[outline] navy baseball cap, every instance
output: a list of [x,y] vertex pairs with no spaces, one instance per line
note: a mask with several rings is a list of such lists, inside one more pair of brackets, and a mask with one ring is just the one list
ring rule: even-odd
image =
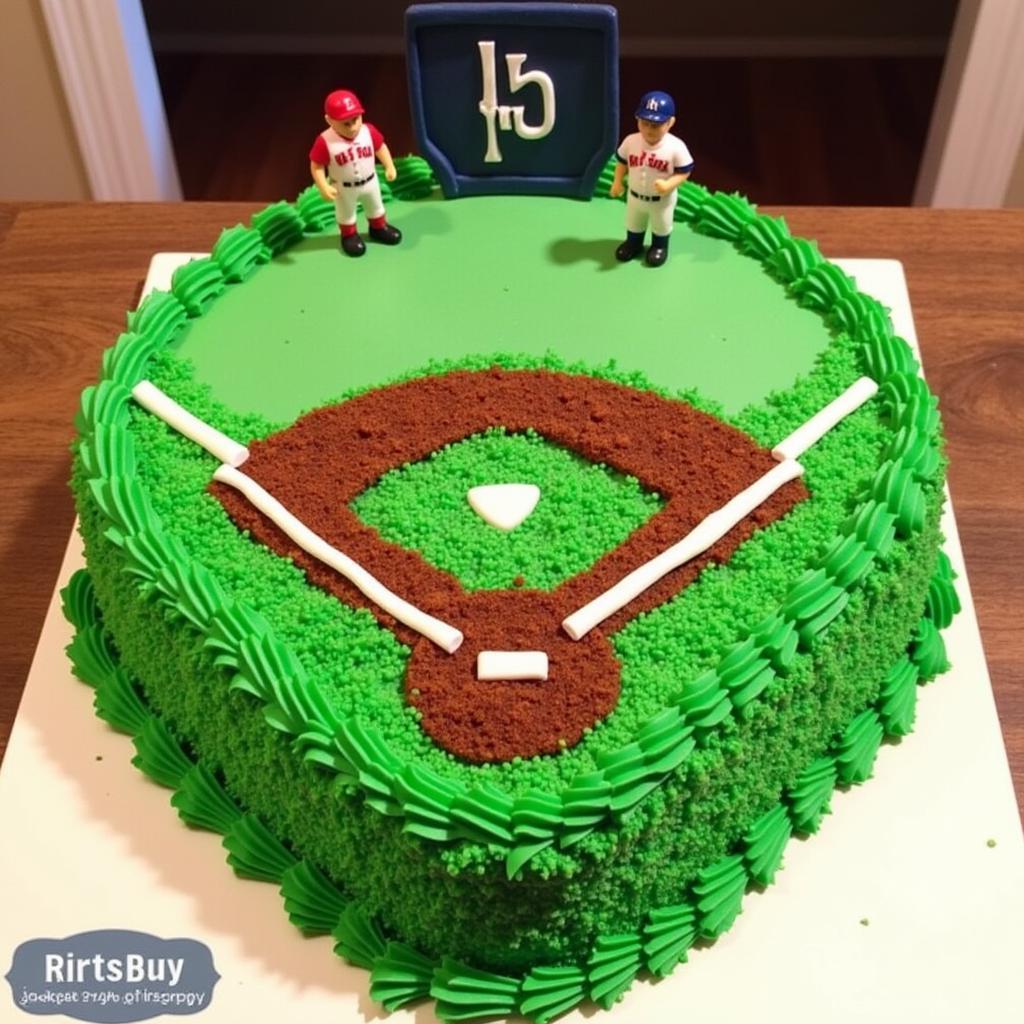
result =
[[675,116],[675,104],[673,99],[668,93],[661,91],[652,91],[645,94],[641,99],[635,114],[636,118],[660,124]]

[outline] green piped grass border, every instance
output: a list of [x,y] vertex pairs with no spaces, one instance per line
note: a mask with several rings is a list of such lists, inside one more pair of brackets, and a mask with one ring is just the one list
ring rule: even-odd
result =
[[903,737],[912,731],[918,687],[949,667],[939,629],[947,627],[959,608],[950,561],[942,554],[913,643],[884,677],[878,698],[856,715],[821,755],[808,764],[779,802],[749,825],[731,852],[704,868],[676,903],[652,909],[636,931],[599,935],[584,962],[535,967],[519,977],[480,970],[450,957],[431,958],[400,941],[387,939],[372,918],[351,901],[312,864],[297,857],[262,821],[235,802],[201,761],[192,760],[120,665],[107,636],[88,571],[78,569],[61,595],[65,616],[77,631],[67,650],[77,677],[95,689],[95,713],[115,729],[132,736],[137,752],[132,763],[157,783],[175,791],[170,801],[186,824],[222,834],[228,863],[238,876],[278,885],[290,921],[307,935],[332,935],[335,954],[370,972],[370,996],[390,1011],[431,997],[442,1020],[470,1020],[519,1014],[543,1024],[588,1000],[609,1010],[642,974],[661,978],[672,972],[698,940],[714,941],[735,923],[749,888],[770,886],[781,864],[790,837],[818,832],[834,787],[859,784],[869,779],[882,739]]
[[[278,202],[254,216],[252,229],[237,227],[222,234],[209,259],[196,260],[175,272],[171,294],[148,299],[129,320],[129,331],[104,358],[104,381],[83,395],[80,453],[94,498],[111,523],[105,536],[123,549],[144,586],[170,604],[204,634],[219,663],[234,673],[232,684],[261,699],[270,725],[293,736],[302,755],[364,790],[369,804],[386,814],[405,813],[408,831],[437,842],[464,840],[504,851],[510,878],[553,843],[564,849],[601,827],[617,823],[678,769],[710,731],[743,710],[841,615],[851,595],[898,536],[905,537],[921,528],[925,513],[924,487],[941,481],[938,412],[905,342],[893,335],[885,310],[874,300],[857,293],[851,280],[806,242],[790,238],[783,221],[760,216],[740,197],[713,194],[689,182],[681,193],[677,217],[761,260],[801,303],[820,312],[831,326],[857,341],[862,368],[882,384],[879,402],[893,435],[876,474],[832,544],[793,585],[781,606],[725,649],[718,664],[685,686],[678,702],[646,721],[630,744],[600,756],[597,771],[581,775],[561,793],[532,792],[517,799],[488,787],[472,789],[418,769],[410,775],[372,730],[337,718],[310,682],[297,658],[276,639],[263,617],[228,596],[212,576],[163,530],[136,475],[127,411],[130,387],[145,374],[147,361],[171,340],[189,316],[200,315],[229,283],[244,280],[258,264],[288,248],[318,224],[307,189],[298,206]],[[733,420],[765,444],[806,417],[796,392],[814,378],[812,374],[790,391],[742,413]]]

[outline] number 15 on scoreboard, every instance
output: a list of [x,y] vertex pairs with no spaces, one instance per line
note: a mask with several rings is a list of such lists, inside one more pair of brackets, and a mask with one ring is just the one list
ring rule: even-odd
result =
[[542,100],[543,117],[539,125],[526,124],[525,106],[498,105],[494,41],[479,41],[478,46],[480,55],[483,95],[479,105],[480,113],[485,117],[487,126],[487,147],[484,159],[489,163],[501,163],[502,157],[498,144],[497,129],[514,131],[519,138],[530,140],[543,138],[550,133],[555,124],[556,104],[554,84],[549,74],[541,70],[521,71],[527,57],[526,53],[507,54],[506,59],[510,92],[514,93],[532,83],[539,87]]
[[563,3],[442,3],[411,6],[405,15],[410,101],[419,150],[431,165],[447,198],[484,194],[547,194],[588,198],[618,136],[618,79],[617,14],[611,6]]

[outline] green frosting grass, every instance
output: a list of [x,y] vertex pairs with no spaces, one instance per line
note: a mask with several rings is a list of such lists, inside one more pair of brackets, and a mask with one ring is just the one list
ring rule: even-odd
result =
[[[205,492],[215,461],[151,416],[133,413],[139,446],[138,471],[163,522],[231,591],[260,610],[280,637],[296,653],[334,710],[376,727],[395,752],[469,786],[490,783],[513,795],[532,789],[559,791],[575,776],[596,769],[596,756],[629,743],[640,726],[677,694],[683,683],[713,665],[725,644],[776,607],[794,580],[832,537],[852,506],[852,496],[866,481],[890,432],[871,404],[850,417],[802,459],[813,498],[742,546],[726,566],[713,566],[677,598],[631,622],[612,639],[623,665],[623,689],[618,708],[577,746],[561,755],[485,766],[467,766],[433,744],[418,727],[415,711],[405,704],[401,687],[408,650],[389,632],[378,627],[368,611],[350,609],[308,583],[300,570],[240,535],[217,502]],[[777,411],[745,414],[758,441],[775,443],[859,376],[853,344],[840,337]],[[188,365],[165,353],[152,366],[151,379],[197,415],[235,438],[263,436],[274,427],[257,416],[241,416],[212,399],[207,387],[194,381]],[[486,852],[463,846],[450,854],[455,869],[486,858]],[[505,356],[502,365],[533,367],[538,361]],[[604,379],[622,379],[613,366],[590,371]],[[627,379],[634,387],[645,384],[633,374]],[[545,447],[537,445],[525,450],[539,456]],[[450,370],[453,364],[439,364],[432,372]],[[478,367],[480,360],[454,365]]]
[[[223,777],[229,791],[385,925],[431,955],[452,954],[495,969],[580,959],[597,935],[634,930],[650,907],[670,902],[706,866],[724,854],[858,710],[878,698],[882,671],[900,656],[921,614],[938,547],[939,477],[921,484],[927,508],[923,527],[879,558],[836,621],[754,702],[705,737],[703,746],[616,827],[598,830],[570,848],[539,852],[523,879],[507,880],[502,850],[464,841],[445,848],[402,832],[403,821],[368,805],[362,789],[299,759],[288,734],[268,727],[260,701],[227,686],[227,673],[174,611],[141,598],[124,552],[113,543],[78,460],[74,481],[96,594],[127,671],[143,679],[147,697],[181,741]],[[891,432],[871,402],[804,456],[812,499],[741,547],[727,566],[712,567],[678,598],[632,622],[612,639],[624,665],[620,707],[574,749],[558,756],[470,769],[428,743],[399,694],[406,650],[367,613],[350,609],[307,585],[297,569],[240,536],[217,503],[204,493],[215,463],[150,417],[132,410],[137,478],[163,523],[233,596],[257,608],[301,662],[334,711],[373,726],[393,752],[470,787],[491,783],[514,795],[536,788],[558,793],[571,778],[594,769],[602,753],[619,749],[691,679],[718,660],[724,646],[777,606],[806,566],[815,560],[866,489]],[[733,419],[761,443],[775,443],[860,375],[855,344],[840,334],[810,373],[787,392]],[[228,411],[193,381],[189,367],[165,354],[148,369],[150,378],[211,424],[242,440],[268,433],[270,423]],[[461,366],[558,366],[557,360],[500,356],[465,361]],[[621,380],[610,367],[591,372]]]
[[[130,671],[146,679],[147,695],[180,735],[224,775],[230,791],[332,877],[345,882],[354,899],[426,951],[453,953],[498,968],[581,956],[594,934],[633,927],[649,906],[667,902],[703,866],[722,854],[748,822],[767,808],[854,711],[878,695],[878,666],[890,664],[901,651],[920,613],[937,545],[938,490],[932,486],[928,527],[883,559],[811,656],[800,655],[789,676],[774,683],[745,719],[731,722],[614,832],[597,832],[569,850],[544,850],[532,865],[534,881],[507,882],[500,855],[475,843],[439,848],[401,833],[402,821],[379,814],[335,779],[297,761],[286,736],[268,728],[258,705],[243,693],[226,693],[224,674],[167,612],[140,602],[121,570],[124,555],[102,538],[103,521],[90,501],[82,508],[89,563],[105,614]],[[135,412],[140,473],[164,522],[237,596],[256,605],[304,663],[334,708],[376,725],[394,750],[458,779],[493,779],[513,793],[537,786],[557,790],[577,773],[592,769],[597,751],[617,748],[687,680],[711,664],[740,627],[773,609],[799,572],[833,534],[871,470],[886,432],[873,407],[865,407],[805,457],[813,499],[744,545],[727,566],[712,568],[677,599],[629,624],[614,639],[624,663],[622,702],[614,714],[575,749],[564,755],[472,770],[428,745],[398,693],[406,651],[366,613],[345,608],[307,584],[295,568],[239,536],[218,505],[204,493],[213,462],[150,417]],[[802,401],[752,424],[769,439],[782,435],[856,374],[851,347],[839,339],[814,380],[805,381]],[[234,436],[255,436],[269,427],[216,406],[175,359],[162,358],[153,374],[158,384]],[[484,921],[475,910],[483,901],[491,910]]]
[[[499,427],[445,448],[418,463],[393,470],[352,501],[353,510],[388,541],[419,551],[428,562],[456,576],[467,590],[511,588],[518,576],[525,587],[547,591],[590,567],[602,555],[614,549],[663,505],[657,494],[644,492],[636,480],[589,461],[532,433],[510,435]],[[469,507],[466,494],[471,487],[499,483],[534,483],[542,493],[534,512],[518,527],[507,534],[487,524]]]

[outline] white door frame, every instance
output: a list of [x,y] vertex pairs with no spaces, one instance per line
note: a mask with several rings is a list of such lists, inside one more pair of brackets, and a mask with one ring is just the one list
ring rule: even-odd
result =
[[40,0],[72,124],[88,177],[93,200],[181,200],[182,193],[147,29],[140,0]]
[[1024,4],[1019,0],[961,0],[947,56],[916,186],[914,200],[917,205],[968,207],[997,207],[1003,204],[1024,136]]

